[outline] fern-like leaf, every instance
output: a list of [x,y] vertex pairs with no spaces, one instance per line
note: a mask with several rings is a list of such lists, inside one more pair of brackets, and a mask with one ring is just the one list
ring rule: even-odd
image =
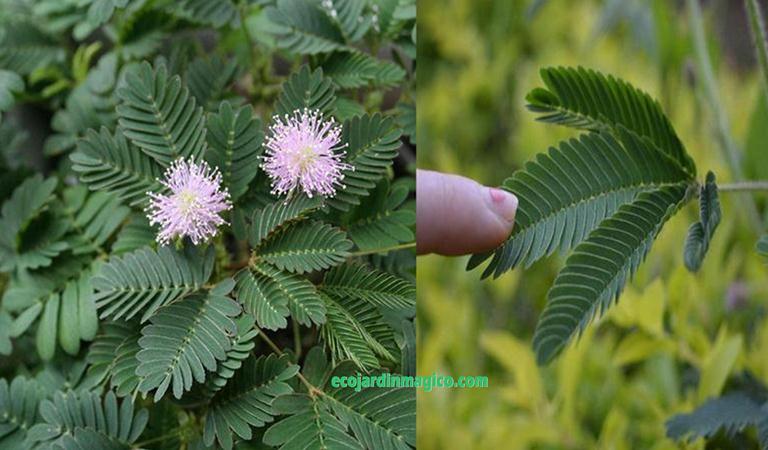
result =
[[79,185],[64,192],[65,213],[70,222],[70,228],[76,230],[77,234],[70,239],[70,249],[76,254],[95,252],[105,253],[104,244],[113,234],[130,212],[130,209],[122,205],[117,197],[107,192],[97,192],[89,195],[88,190],[85,186]]
[[242,366],[244,361],[251,355],[251,352],[255,346],[254,340],[258,335],[259,331],[254,328],[254,317],[248,314],[244,314],[236,319],[237,333],[232,339],[230,350],[228,351],[224,360],[220,362],[215,373],[206,381],[206,388],[211,396],[223,388],[234,375],[239,371]]
[[267,9],[265,13],[275,26],[274,33],[276,37],[278,46],[297,54],[314,54],[325,53],[346,48],[344,38],[338,26],[321,8],[320,4],[315,2],[307,2],[300,0],[277,0],[276,5]]
[[326,274],[321,289],[333,296],[353,298],[363,300],[377,306],[394,310],[410,310],[415,308],[415,286],[407,281],[398,278],[388,273],[357,264],[346,264],[330,270]]
[[112,245],[111,250],[113,255],[117,255],[137,250],[143,247],[148,247],[155,243],[157,232],[149,223],[148,219],[144,214],[134,213],[129,217],[128,221],[121,229],[118,233],[114,243]]
[[370,86],[383,87],[389,87],[396,86],[401,83],[406,74],[405,70],[392,62],[380,60],[365,53],[355,51],[334,53],[323,65],[324,73],[341,89],[352,89]]
[[237,328],[233,318],[242,313],[242,308],[227,296],[235,284],[230,278],[216,286],[207,293],[202,293],[191,296],[183,301],[173,303],[161,309],[151,319],[151,324],[142,329],[142,338],[138,341],[142,349],[136,356],[140,363],[135,373],[143,378],[138,388],[145,393],[155,389],[154,400],[159,401],[171,386],[174,397],[181,398],[183,392],[190,390],[194,380],[200,383],[205,382],[205,371],[215,371],[219,362],[225,359],[232,344],[230,338],[235,335]]
[[269,236],[274,232],[286,224],[303,219],[308,213],[318,208],[322,205],[322,199],[318,197],[309,198],[303,195],[299,195],[289,200],[280,200],[269,204],[260,209],[254,211],[250,229],[249,240],[251,246],[257,247]]
[[346,239],[346,234],[341,230],[321,222],[305,221],[284,227],[275,232],[256,249],[255,253],[260,259],[268,262],[283,270],[299,273],[325,269],[342,263],[349,255],[348,251],[352,246],[352,242]]
[[210,25],[216,28],[220,28],[228,24],[231,24],[239,20],[238,9],[232,0],[180,0],[174,3],[170,10],[175,15],[195,23]]
[[691,176],[695,176],[695,166],[659,104],[647,94],[622,80],[580,67],[576,68],[557,67],[541,69],[541,76],[547,88],[534,89],[527,97],[529,110],[541,114],[538,120],[586,130],[601,131],[614,129],[618,123],[640,136],[650,139],[653,145],[670,156]]
[[[497,276],[521,264],[526,266],[556,251],[566,252],[581,242],[604,219],[614,214],[620,206],[633,200],[639,193],[690,179],[689,175],[674,161],[629,130],[619,126],[618,139],[607,133],[592,133],[561,143],[559,148],[551,148],[547,154],[540,154],[505,181],[503,187],[517,196],[519,201],[514,228],[508,240],[493,253],[493,258],[482,276]],[[474,255],[469,264],[471,269],[492,254],[491,253]]]
[[238,73],[238,66],[235,59],[225,60],[216,55],[208,57],[201,57],[194,60],[190,63],[185,74],[185,78],[190,92],[196,99],[199,104],[209,111],[216,110],[220,101],[226,94],[228,86],[234,82]]
[[98,133],[92,129],[87,132],[85,138],[79,141],[76,151],[70,155],[73,165],[73,170],[79,174],[80,181],[84,183],[92,190],[104,190],[115,193],[119,198],[134,205],[147,201],[146,191],[160,192],[164,189],[157,180],[162,176],[162,167],[157,163],[134,146],[129,144],[127,140],[119,130],[113,136],[105,127]]
[[86,359],[89,364],[88,375],[88,384],[93,385],[105,383],[120,397],[130,395],[136,392],[140,379],[135,373],[139,363],[136,355],[141,349],[138,342],[141,336],[140,328],[137,321],[115,321],[104,324],[102,333],[97,336],[89,348],[88,354]]
[[261,121],[253,116],[253,109],[249,106],[245,106],[235,111],[229,102],[221,102],[218,113],[209,116],[207,127],[207,139],[209,146],[204,158],[214,167],[218,167],[222,175],[223,183],[228,189],[232,199],[235,200],[245,193],[249,184],[258,172],[260,163],[260,156],[263,150],[261,145],[264,137],[261,127]]
[[[49,208],[58,181],[54,178],[44,179],[37,175],[27,179],[15,189],[10,198],[4,203],[0,212],[0,271],[9,271],[17,269],[45,267],[50,265],[53,258],[68,248],[68,244],[61,239],[67,229],[66,223],[53,217],[41,217]],[[28,242],[22,242],[24,237],[28,238]]]
[[307,109],[319,111],[327,115],[333,111],[335,100],[335,89],[331,80],[324,77],[321,69],[310,70],[309,66],[303,65],[298,71],[294,73],[283,83],[281,92],[275,105],[275,115],[282,116],[292,113],[297,110]]
[[684,248],[684,262],[687,269],[692,272],[698,271],[709,247],[710,242],[719,223],[721,218],[721,212],[715,176],[712,172],[708,172],[705,183],[700,189],[699,200],[700,220],[692,225],[689,229],[686,238]]
[[327,320],[320,331],[323,340],[331,351],[334,361],[349,359],[362,369],[368,370],[380,367],[379,357],[387,360],[394,361],[395,357],[393,353],[394,339],[392,331],[385,323],[378,309],[363,299],[356,298],[334,297],[322,293],[327,309]]
[[279,357],[273,354],[267,356],[251,357],[229,382],[210,402],[205,419],[204,442],[209,446],[213,445],[214,439],[226,450],[232,450],[234,434],[245,441],[253,438],[251,427],[260,428],[273,421],[278,413],[271,407],[274,398],[294,392],[286,382],[298,373],[298,366],[291,364],[287,357]]
[[191,96],[178,75],[169,75],[167,68],[161,64],[155,70],[145,61],[136,72],[127,72],[125,86],[117,90],[117,95],[122,101],[117,110],[123,134],[144,152],[162,165],[167,166],[179,157],[198,159],[205,151],[205,120],[202,107],[196,105],[196,100]]
[[537,324],[533,340],[538,362],[543,365],[560,353],[565,345],[586,327],[593,317],[601,314],[613,303],[646,256],[655,238],[666,221],[686,200],[687,184],[683,183],[640,194],[632,203],[622,206],[615,215],[605,220],[590,234],[588,238],[576,247],[547,294],[547,304]]
[[110,317],[114,319],[124,318],[128,320],[142,312],[141,321],[145,321],[160,307],[200,289],[210,276],[213,268],[214,254],[211,246],[202,259],[192,251],[183,254],[165,246],[156,251],[146,248],[120,256],[112,257],[93,278],[93,285],[96,290],[95,299],[101,318]]
[[[110,391],[102,398],[95,392],[68,393],[57,392],[52,399],[43,401],[40,407],[40,414],[45,422],[33,426],[28,433],[27,442],[33,445],[43,445],[47,448],[81,449],[82,448],[129,449],[142,433],[148,421],[148,412],[144,409],[134,412],[133,399],[127,398],[119,403],[114,393]],[[94,440],[99,444],[93,448]]]
[[367,115],[352,118],[344,123],[342,141],[348,143],[346,161],[355,168],[352,170],[344,171],[344,188],[338,191],[334,197],[327,200],[328,205],[344,211],[348,210],[350,205],[360,205],[360,197],[367,196],[369,191],[374,188],[392,164],[393,160],[397,157],[400,146],[401,130],[394,126],[394,121],[389,117],[384,117],[379,114]]
[[21,444],[26,437],[27,431],[38,421],[38,406],[44,395],[43,390],[35,380],[26,378],[22,376],[17,376],[9,383],[4,379],[0,379],[0,448],[10,449],[23,448]]
[[711,437],[721,430],[731,434],[748,426],[756,425],[761,417],[761,407],[748,396],[742,393],[731,393],[718,398],[710,399],[690,413],[676,415],[666,422],[667,436],[672,439],[679,440],[690,438]]

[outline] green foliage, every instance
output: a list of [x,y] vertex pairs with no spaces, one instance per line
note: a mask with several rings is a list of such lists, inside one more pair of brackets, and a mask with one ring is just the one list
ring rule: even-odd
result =
[[145,153],[165,167],[179,157],[197,159],[205,152],[205,132],[203,112],[182,82],[178,75],[171,76],[164,65],[154,68],[145,62],[138,69],[137,73],[129,72],[126,76],[126,86],[118,90],[117,94],[122,102],[117,108],[119,123],[124,135]]
[[203,264],[198,264],[200,255],[195,252],[180,253],[168,247],[160,247],[158,251],[145,248],[120,256],[111,258],[109,262],[103,265],[98,273],[93,279],[93,285],[96,291],[95,299],[101,318],[109,317],[128,320],[140,313],[142,322],[146,321],[159,308],[198,290],[210,278],[213,267],[213,248],[208,248],[203,257]]
[[247,440],[252,438],[251,426],[260,428],[274,420],[278,413],[272,406],[275,398],[294,392],[286,382],[295,376],[300,367],[291,364],[286,357],[279,358],[273,355],[247,359],[243,367],[223,390],[219,391],[212,399],[205,420],[204,442],[209,446],[213,444],[214,436],[223,449],[230,450],[233,446],[233,433]]
[[190,389],[194,380],[202,383],[205,379],[205,371],[216,371],[217,361],[224,360],[231,345],[229,336],[236,333],[236,323],[231,319],[241,312],[240,305],[226,296],[234,285],[233,280],[225,280],[205,294],[197,294],[161,309],[151,318],[151,325],[142,328],[142,338],[138,340],[142,350],[135,356],[140,363],[135,373],[142,378],[139,388],[143,393],[155,389],[154,400],[159,401],[171,385],[175,398],[181,398],[183,392]]
[[[415,444],[414,409],[416,398],[413,389],[399,388],[385,390],[373,389],[364,389],[359,392],[349,389],[342,390],[330,387],[328,381],[331,375],[350,376],[352,367],[347,364],[342,364],[335,367],[327,363],[319,350],[314,348],[308,355],[304,375],[322,389],[321,394],[312,395],[299,393],[278,397],[273,404],[273,408],[291,416],[270,427],[265,434],[264,442],[270,445],[280,446],[283,450],[326,447],[337,448],[361,448],[406,449]],[[399,405],[399,408],[387,408],[383,405]]]
[[260,156],[263,150],[261,145],[264,138],[260,119],[252,117],[253,112],[250,106],[243,107],[234,112],[230,103],[225,101],[221,103],[218,114],[209,115],[207,127],[207,139],[209,148],[205,155],[206,160],[214,167],[218,167],[222,175],[224,185],[228,188],[234,201],[247,191],[249,184],[256,175],[260,162]]
[[712,172],[708,172],[706,178],[705,184],[700,188],[699,199],[700,220],[691,225],[688,231],[684,249],[684,260],[686,267],[690,271],[695,272],[699,270],[705,255],[709,247],[713,234],[720,222],[721,216],[720,205],[715,177]]
[[[602,314],[612,305],[645,258],[665,222],[688,201],[694,181],[695,167],[658,104],[643,92],[622,81],[583,69],[543,69],[541,74],[549,90],[538,88],[528,95],[529,109],[542,115],[539,120],[587,130],[578,140],[565,141],[528,163],[503,184],[503,188],[516,194],[519,200],[515,229],[506,242],[494,252],[475,255],[467,266],[472,269],[493,254],[493,258],[483,274],[497,276],[520,264],[528,265],[556,251],[574,250],[547,293],[547,305],[536,328],[533,341],[539,363],[550,362],[573,337],[579,335],[593,318]],[[719,219],[714,175],[709,175],[702,194],[702,235],[690,239],[699,241],[699,256],[686,257],[700,262]],[[686,255],[693,253],[692,244],[687,247]]]
[[680,440],[712,437],[721,430],[728,434],[733,434],[748,426],[755,426],[766,417],[766,411],[749,396],[742,393],[737,392],[710,399],[688,414],[680,414],[673,417],[667,422],[667,435],[673,439]]
[[416,218],[413,202],[407,202],[411,189],[403,183],[389,188],[389,182],[380,183],[372,193],[368,200],[353,210],[353,217],[350,222],[348,231],[351,239],[359,249],[363,251],[397,246],[399,244],[413,241]]
[[89,130],[85,138],[79,141],[76,152],[71,155],[74,171],[78,172],[80,180],[92,190],[103,190],[115,193],[120,199],[125,200],[134,205],[145,201],[145,191],[157,191],[161,189],[157,179],[162,171],[159,164],[130,144],[120,130],[112,136],[106,128],[102,128],[99,134],[93,130]]
[[146,427],[149,411],[142,409],[135,413],[132,399],[125,399],[119,404],[114,393],[110,391],[103,398],[95,393],[56,393],[52,400],[44,400],[40,406],[40,414],[45,422],[37,424],[30,428],[27,439],[31,444],[45,445],[49,448],[78,449],[92,444],[104,449],[130,449]]
[[[414,279],[415,253],[406,249],[390,260],[390,248],[371,248],[355,253],[348,232],[361,197],[379,185],[414,186],[414,168],[391,164],[402,150],[411,154],[414,146],[401,140],[398,102],[415,98],[415,51],[405,32],[415,30],[415,17],[400,18],[402,35],[376,28],[374,4],[364,0],[235,2],[231,0],[136,1],[116,0],[0,0],[0,261],[0,449],[260,448],[267,428],[286,416],[273,403],[285,395],[322,392],[324,381],[313,387],[297,373],[315,360],[346,360],[335,350],[308,350],[322,344],[329,295],[358,324],[376,358],[392,373],[400,373],[402,333],[413,323],[413,286],[400,278]],[[353,206],[348,214],[329,206],[329,198],[296,192],[279,196],[270,191],[270,180],[263,168],[263,143],[276,119],[307,109],[319,110],[323,121],[375,123],[371,128],[346,130],[338,149],[353,149],[362,178],[340,203]],[[157,196],[180,196],[179,221],[201,208],[205,193],[172,186],[165,177],[169,166],[182,158],[207,163],[221,174],[221,188],[232,201],[210,239],[195,244],[184,234],[163,245],[157,239],[166,223],[150,222],[150,201]],[[415,404],[379,402],[365,414],[398,414],[415,427]],[[314,30],[334,33],[338,55],[319,49]],[[396,232],[407,248],[414,247],[412,224]],[[370,214],[390,215],[379,196]],[[349,265],[366,269],[328,274],[329,269]],[[414,206],[408,198],[391,207],[393,213]],[[350,423],[338,429],[354,442]],[[367,234],[371,245],[392,241]],[[348,283],[360,283],[359,291],[348,290]]]
[[401,130],[395,127],[392,119],[378,114],[370,115],[366,114],[345,121],[342,140],[348,142],[346,162],[355,168],[344,172],[344,189],[337,193],[335,197],[328,199],[328,204],[333,207],[345,211],[352,205],[360,205],[360,197],[365,197],[376,185],[390,167],[400,145]]
[[294,73],[283,85],[275,107],[275,114],[282,116],[297,110],[312,109],[325,113],[329,113],[333,110],[335,98],[335,89],[331,81],[323,76],[322,69],[311,70],[308,65],[303,65],[298,72]]

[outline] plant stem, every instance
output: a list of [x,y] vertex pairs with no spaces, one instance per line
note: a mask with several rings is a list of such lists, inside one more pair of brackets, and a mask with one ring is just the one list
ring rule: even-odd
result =
[[762,76],[764,92],[767,101],[768,99],[768,45],[766,41],[766,32],[764,19],[757,0],[745,0],[746,7],[748,15],[750,27],[754,41],[756,57],[760,66]]
[[768,181],[744,181],[740,182],[722,184],[718,185],[718,192],[737,192],[760,191],[768,191]]
[[156,437],[134,444],[134,448],[141,448],[147,445],[152,443],[161,442],[167,439],[179,436],[181,428],[177,428],[164,435]]
[[[720,148],[732,174],[736,181],[744,181],[745,177],[741,165],[740,152],[731,135],[730,124],[718,92],[716,81],[711,60],[708,51],[701,9],[698,0],[686,0],[690,16],[690,24],[693,36],[694,50],[701,82],[702,93],[709,106],[715,122],[716,136],[720,143]],[[762,222],[755,203],[753,199],[747,195],[743,195],[742,200],[747,218],[755,230],[762,230]]]
[[[263,330],[258,327],[259,326],[254,325],[254,327],[258,332],[259,335],[276,354],[282,356],[284,353],[266,334]],[[307,388],[311,396],[324,394],[321,389],[318,388],[313,385],[299,372],[297,372],[297,377]]]
[[350,253],[351,256],[362,256],[372,254],[383,253],[387,253],[391,251],[413,248],[416,246],[416,242],[411,242],[409,243],[403,244],[387,247],[374,249],[370,250],[366,250],[355,252]]
[[292,325],[294,344],[294,351],[296,354],[296,359],[300,358],[302,352],[302,348],[300,330],[300,326],[296,319],[292,317]]

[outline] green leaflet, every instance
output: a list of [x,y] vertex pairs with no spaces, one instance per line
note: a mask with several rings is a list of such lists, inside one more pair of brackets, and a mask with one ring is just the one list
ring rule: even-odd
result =
[[146,248],[111,258],[108,263],[104,264],[92,280],[96,293],[94,298],[99,309],[101,318],[109,317],[128,320],[140,313],[143,323],[160,307],[200,289],[210,276],[213,268],[214,259],[213,248],[209,247],[203,257],[203,265],[196,262],[200,256],[195,249],[182,253],[165,246],[156,251]]
[[38,421],[38,404],[44,397],[43,390],[34,379],[29,379],[22,376],[17,376],[10,383],[4,379],[0,379],[0,447],[9,449],[22,447],[28,429]]
[[709,244],[721,219],[721,213],[716,182],[714,174],[711,171],[707,173],[705,184],[700,188],[699,199],[700,220],[691,225],[688,231],[684,247],[684,262],[687,269],[692,272],[698,271],[709,247]]
[[162,166],[154,160],[130,144],[120,130],[113,135],[103,126],[99,133],[92,129],[87,132],[85,138],[78,142],[77,150],[70,155],[74,171],[78,172],[80,181],[87,185],[91,190],[103,190],[115,193],[119,199],[125,200],[133,206],[147,201],[146,191],[160,192],[164,189],[157,180],[162,176]]
[[348,358],[364,371],[380,367],[379,357],[385,360],[394,361],[398,358],[394,355],[397,350],[392,330],[385,322],[380,312],[375,306],[361,298],[353,298],[328,295],[324,293],[321,295],[326,304],[327,312],[327,320],[321,329],[322,339],[330,350],[334,361],[342,361]]
[[311,396],[299,393],[284,395],[274,400],[272,407],[277,411],[288,416],[268,429],[264,435],[264,444],[278,446],[284,450],[327,447],[327,448],[404,450],[415,446],[416,391],[412,388],[364,389],[359,392],[348,388],[333,388],[329,382],[332,375],[343,376],[353,375],[359,370],[348,361],[335,366],[328,363],[322,351],[317,346],[308,353],[302,372],[306,380],[324,390],[324,395]]
[[209,147],[204,158],[214,167],[218,167],[222,175],[223,185],[228,188],[231,198],[236,201],[248,188],[249,184],[257,174],[260,164],[260,156],[263,151],[262,144],[264,136],[261,130],[261,121],[253,116],[253,109],[249,106],[245,106],[235,111],[229,102],[225,101],[220,104],[218,113],[209,115],[207,125],[207,139]]
[[717,398],[710,399],[690,413],[674,415],[666,424],[668,438],[678,440],[686,440],[712,436],[721,430],[725,430],[729,435],[748,426],[757,425],[763,418],[768,416],[752,398],[744,393],[736,392]]
[[[65,241],[59,241],[67,229],[66,224],[49,215],[44,214],[53,199],[53,193],[58,183],[55,178],[43,179],[39,174],[27,179],[15,189],[12,195],[2,206],[0,213],[0,271],[9,271],[16,269],[45,267],[51,264],[52,258],[69,247]],[[22,242],[21,234],[25,234],[26,242]],[[25,233],[31,228],[34,233]]]
[[272,264],[281,270],[286,270],[290,272],[302,273],[325,269],[342,263],[349,255],[348,250],[352,247],[352,243],[346,239],[346,233],[337,228],[321,222],[311,221],[305,221],[296,224],[292,224],[279,229],[255,249],[255,254],[261,259]]
[[108,449],[130,449],[143,431],[148,421],[148,411],[144,409],[134,412],[133,399],[127,398],[118,403],[115,393],[110,391],[102,398],[96,393],[88,392],[76,393],[72,392],[66,393],[57,392],[51,400],[42,401],[39,412],[46,423],[39,423],[30,428],[27,438],[29,444],[40,444],[55,445],[67,449],[77,449],[94,444],[94,439],[99,443],[97,448]]
[[259,246],[266,238],[281,227],[289,223],[303,219],[309,213],[318,208],[322,205],[322,198],[318,197],[308,198],[302,195],[298,195],[288,200],[279,200],[254,211],[250,229],[249,240],[250,244],[255,247]]
[[695,166],[659,104],[647,94],[622,80],[580,67],[576,68],[559,67],[541,69],[541,76],[547,88],[535,88],[526,98],[529,103],[528,108],[539,115],[538,120],[586,130],[599,131],[610,130],[620,125],[643,137],[648,138],[657,148],[671,157],[692,177],[696,174]]
[[163,166],[167,166],[179,157],[197,159],[205,152],[205,120],[202,107],[198,106],[178,75],[170,75],[167,68],[162,64],[154,68],[144,61],[135,72],[127,72],[125,87],[118,89],[117,94],[122,102],[117,108],[119,123],[124,135],[145,153]]
[[[638,193],[651,190],[690,179],[689,175],[674,161],[634,133],[618,125],[618,137],[605,133],[590,133],[561,143],[559,148],[552,148],[545,154],[540,154],[504,182],[503,188],[517,195],[519,202],[514,228],[509,239],[493,253],[493,258],[482,276],[497,276],[521,264],[526,266],[556,251],[566,252],[583,240],[604,219],[613,215],[620,206],[633,200]],[[469,268],[475,267],[491,255],[487,253],[475,255],[470,261]]]
[[204,441],[208,446],[213,445],[215,439],[225,450],[232,450],[234,434],[242,439],[249,440],[253,438],[252,427],[260,428],[273,421],[278,414],[272,407],[273,399],[293,392],[293,388],[285,382],[295,376],[299,367],[290,363],[287,357],[280,357],[273,354],[267,356],[251,357],[223,389],[212,398],[205,420]]
[[687,184],[683,183],[640,194],[633,202],[622,206],[615,215],[605,220],[590,234],[588,238],[576,247],[557,277],[547,296],[547,304],[539,320],[534,334],[533,343],[539,364],[546,363],[559,354],[567,343],[580,333],[595,316],[599,316],[613,303],[646,256],[663,225],[686,201]]
[[343,180],[344,188],[336,193],[335,197],[327,199],[327,203],[334,208],[344,211],[348,210],[351,205],[358,205],[361,201],[360,197],[369,196],[369,191],[373,189],[392,164],[392,160],[397,157],[400,146],[401,130],[395,126],[392,118],[376,114],[370,115],[366,114],[348,120],[344,122],[342,141],[348,144],[345,162],[352,165],[355,169],[345,171]]
[[298,54],[318,54],[346,48],[345,40],[340,28],[325,12],[318,3],[312,3],[311,6],[300,0],[278,0],[275,6],[266,9],[265,14],[276,26],[275,35],[279,46]]
[[414,285],[387,273],[358,264],[346,264],[330,270],[326,274],[321,289],[326,292],[339,297],[357,298],[380,307],[396,310],[410,310],[415,308],[416,302],[416,290]]
[[282,116],[304,109],[317,110],[326,115],[332,113],[335,100],[335,90],[331,81],[323,76],[323,69],[310,70],[309,66],[303,65],[298,71],[293,74],[283,83],[281,92],[275,105],[275,115]]
[[204,382],[206,371],[215,371],[219,362],[227,358],[226,352],[231,348],[232,343],[229,337],[236,333],[237,328],[233,319],[243,311],[240,305],[226,296],[234,286],[234,281],[228,278],[206,293],[199,293],[164,307],[151,317],[151,324],[142,328],[142,338],[138,340],[142,350],[136,355],[140,363],[135,374],[143,378],[139,385],[139,390],[144,393],[155,390],[154,401],[158,402],[170,387],[175,398],[180,398],[184,392],[191,389],[193,381]]

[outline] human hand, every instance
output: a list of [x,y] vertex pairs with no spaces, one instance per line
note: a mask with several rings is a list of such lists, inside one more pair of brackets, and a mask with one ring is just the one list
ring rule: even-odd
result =
[[485,187],[470,179],[461,176],[425,170],[417,170],[417,229],[417,254],[434,253],[445,255],[460,255],[491,250],[503,242],[509,235],[513,226],[518,200],[513,194],[496,188]]

